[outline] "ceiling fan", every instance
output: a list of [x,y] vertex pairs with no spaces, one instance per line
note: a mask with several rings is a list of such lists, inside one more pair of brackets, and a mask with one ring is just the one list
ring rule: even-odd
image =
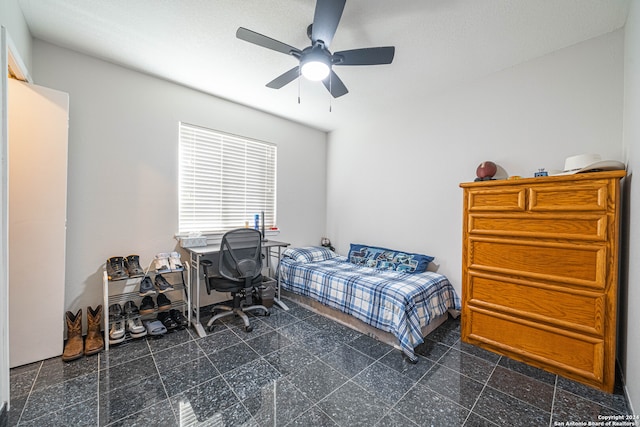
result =
[[349,92],[344,84],[332,69],[334,65],[339,66],[390,64],[393,60],[396,48],[392,46],[355,49],[331,53],[329,48],[342,15],[346,0],[317,0],[313,22],[307,29],[307,34],[311,41],[311,45],[301,50],[284,43],[242,27],[238,28],[236,35],[239,39],[292,56],[299,60],[299,65],[277,77],[265,86],[278,90],[302,75],[313,81],[322,81],[329,92],[335,99]]

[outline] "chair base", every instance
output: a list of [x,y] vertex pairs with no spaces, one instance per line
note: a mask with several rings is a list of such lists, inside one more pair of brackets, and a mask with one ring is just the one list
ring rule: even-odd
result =
[[215,315],[208,321],[207,326],[210,333],[213,329],[213,323],[217,320],[226,317],[230,316],[235,315],[239,316],[243,321],[245,328],[246,332],[252,332],[252,327],[250,324],[248,316],[244,313],[254,310],[264,310],[265,316],[269,316],[270,312],[267,307],[260,305],[255,305],[239,307],[232,307],[224,305],[218,305],[214,307],[214,310],[223,310],[223,312]]

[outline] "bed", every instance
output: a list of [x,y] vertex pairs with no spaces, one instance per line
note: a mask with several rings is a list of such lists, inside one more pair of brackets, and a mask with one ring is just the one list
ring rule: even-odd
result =
[[375,328],[392,334],[397,340],[397,345],[412,362],[418,361],[413,348],[423,342],[424,332],[436,320],[446,318],[448,311],[457,316],[460,309],[460,299],[452,286],[444,275],[426,270],[426,265],[434,258],[422,255],[418,258],[412,255],[418,255],[361,245],[352,245],[348,257],[341,256],[325,247],[290,248],[284,251],[278,270],[281,289],[311,299],[355,318]]

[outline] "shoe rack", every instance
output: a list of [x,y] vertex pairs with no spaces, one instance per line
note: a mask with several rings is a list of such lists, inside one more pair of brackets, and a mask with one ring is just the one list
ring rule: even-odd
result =
[[[116,280],[110,280],[105,266],[103,273],[103,308],[105,351],[109,351],[109,333],[113,322],[109,318],[109,307],[114,304],[124,305],[127,301],[133,301],[139,309],[143,298],[139,293],[140,283],[146,275],[155,283],[155,276],[161,274],[171,284],[174,289],[164,293],[171,302],[171,307],[165,310],[176,309],[186,315],[190,326],[191,322],[191,314],[189,308],[191,304],[190,296],[188,291],[190,282],[189,265],[185,262],[183,268],[171,270],[154,270],[150,268],[154,263],[152,260],[146,270],[146,274],[139,277]],[[159,294],[156,288],[156,294],[152,295],[155,305],[153,313],[139,314],[142,321],[156,318],[159,311],[157,305],[157,298]],[[123,343],[132,339],[127,329]]]

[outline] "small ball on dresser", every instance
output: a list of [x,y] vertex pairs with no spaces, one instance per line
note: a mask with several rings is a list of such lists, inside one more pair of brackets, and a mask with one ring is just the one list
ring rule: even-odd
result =
[[485,161],[480,164],[476,170],[476,174],[478,178],[485,179],[492,178],[497,172],[497,167],[495,163],[490,161]]

